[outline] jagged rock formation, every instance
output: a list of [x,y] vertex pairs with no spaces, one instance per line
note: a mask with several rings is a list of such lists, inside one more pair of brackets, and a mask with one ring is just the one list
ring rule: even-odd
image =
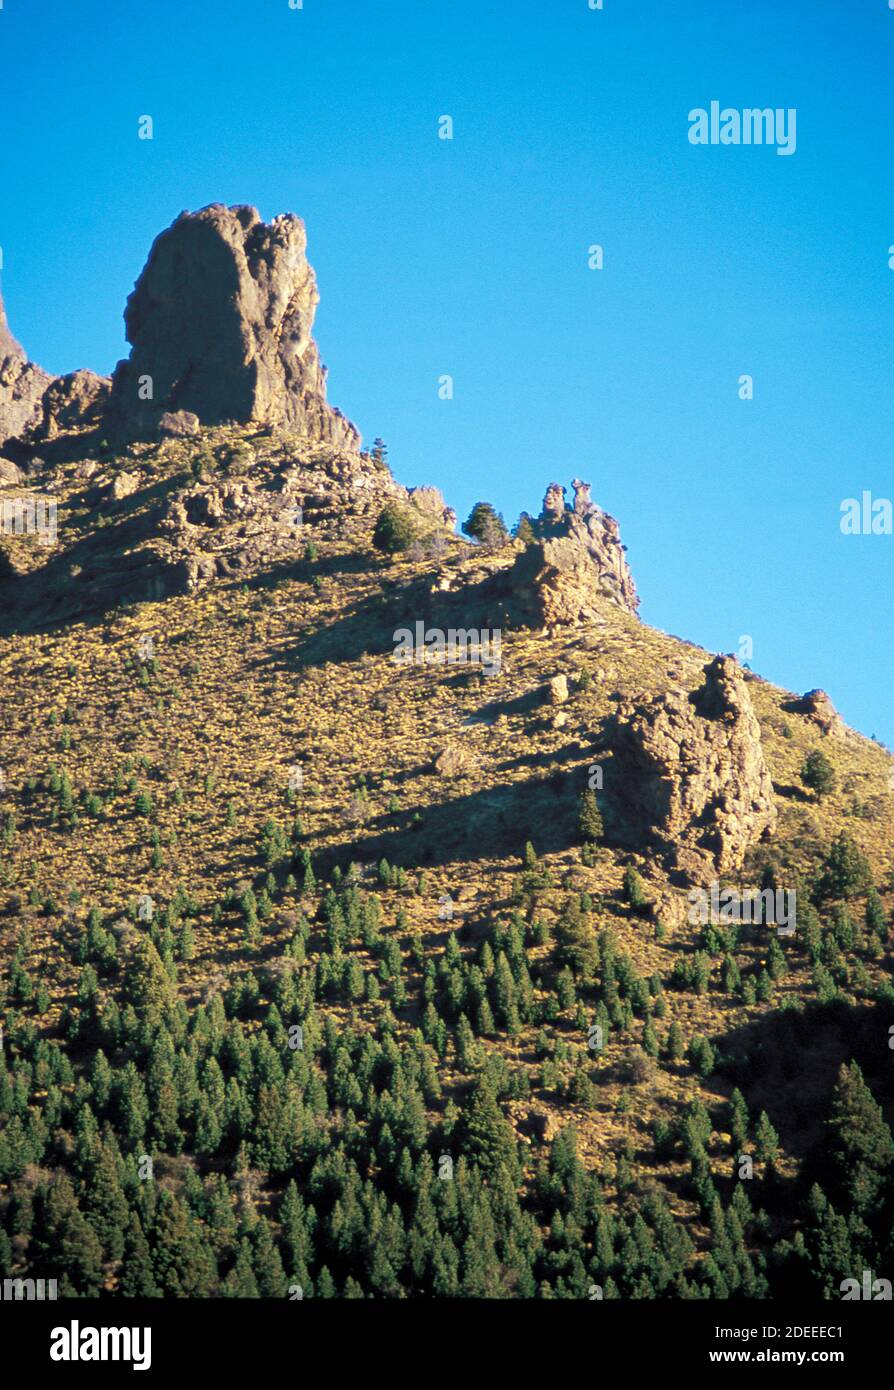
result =
[[125,322],[132,355],[114,370],[112,394],[112,422],[124,437],[153,437],[164,414],[191,411],[203,425],[256,422],[279,426],[345,450],[357,450],[360,441],[356,428],[325,400],[325,372],[311,334],[319,297],[314,273],[307,260],[304,222],[288,213],[265,225],[254,207],[215,204],[194,213],[185,212],[154,242],[146,265],[126,305]]
[[554,482],[547,490],[540,519],[530,521],[536,538],[517,558],[508,575],[509,585],[525,612],[524,617],[531,625],[545,628],[586,623],[596,617],[606,598],[635,616],[639,603],[635,585],[627,563],[617,521],[589,500],[590,485],[574,479],[575,499],[573,510],[566,507],[564,487]]
[[0,447],[9,440],[17,438],[42,419],[42,397],[53,378],[41,368],[30,362],[21,346],[12,335],[8,327],[4,306],[0,297]]
[[606,786],[621,830],[637,842],[656,842],[666,851],[670,863],[694,881],[704,882],[740,866],[749,846],[775,829],[776,814],[771,777],[765,764],[759,725],[742,671],[733,657],[718,656],[705,666],[705,683],[694,692],[672,691],[648,703],[619,709],[612,735],[613,760]]

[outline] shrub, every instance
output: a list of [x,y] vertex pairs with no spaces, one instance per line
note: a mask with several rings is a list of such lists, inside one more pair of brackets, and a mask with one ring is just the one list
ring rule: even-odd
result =
[[407,509],[394,502],[388,502],[381,510],[376,521],[372,539],[374,546],[385,554],[392,555],[408,549],[418,535],[418,528]]

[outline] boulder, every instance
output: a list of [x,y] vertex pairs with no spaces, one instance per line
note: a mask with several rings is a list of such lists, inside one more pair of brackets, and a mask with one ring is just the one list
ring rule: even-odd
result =
[[547,702],[552,705],[557,706],[565,703],[569,697],[568,681],[566,674],[559,674],[550,678],[546,688]]
[[22,483],[23,477],[21,470],[15,463],[9,460],[0,457],[0,487],[15,487]]
[[467,758],[465,752],[457,746],[453,745],[445,747],[434,761],[434,769],[440,776],[450,778],[458,776],[467,768]]
[[200,432],[200,422],[198,416],[192,412],[185,410],[179,410],[173,412],[167,411],[162,414],[158,424],[158,437],[163,438],[173,438],[194,436]]
[[42,399],[42,417],[34,432],[36,439],[53,441],[60,433],[99,426],[108,405],[111,387],[110,379],[98,375],[88,370],[80,370],[55,378],[47,388]]
[[123,471],[115,475],[108,486],[108,496],[114,501],[121,501],[131,496],[138,490],[141,481],[140,474]]

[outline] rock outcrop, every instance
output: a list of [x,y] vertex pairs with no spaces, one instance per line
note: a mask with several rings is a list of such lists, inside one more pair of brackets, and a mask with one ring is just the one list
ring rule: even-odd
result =
[[749,847],[775,829],[776,814],[771,777],[765,764],[759,725],[742,671],[733,657],[718,656],[705,666],[705,683],[694,692],[673,691],[640,706],[621,706],[612,733],[613,760],[607,782],[608,796],[621,834],[638,843],[656,843],[666,852],[669,863],[695,882],[705,882],[740,866]]
[[21,346],[9,331],[3,303],[0,298],[0,447],[9,440],[18,438],[42,419],[42,398],[53,378],[41,368],[30,362]]
[[109,378],[100,376],[88,370],[81,370],[53,379],[43,394],[41,404],[41,417],[31,433],[38,441],[51,441],[61,434],[74,430],[96,427],[101,424],[109,402],[111,383]]
[[786,711],[803,715],[810,719],[819,729],[823,735],[840,735],[844,730],[844,724],[828,694],[820,689],[812,689],[798,699],[790,701],[783,707]]
[[563,487],[555,482],[548,487],[540,519],[530,521],[535,538],[520,554],[507,575],[514,597],[521,603],[523,619],[531,625],[544,628],[584,624],[596,618],[606,599],[636,616],[639,601],[616,521],[589,500],[590,484],[574,480],[575,501],[573,510],[566,506]]
[[344,450],[357,451],[360,438],[354,426],[326,402],[324,369],[311,333],[319,297],[314,273],[306,258],[306,235],[303,221],[288,213],[266,225],[253,207],[215,204],[194,213],[185,212],[157,238],[125,310],[125,324],[132,355],[114,370],[112,394],[112,425],[124,437],[155,437],[163,416],[184,411],[194,414],[204,426],[231,422],[272,424]]

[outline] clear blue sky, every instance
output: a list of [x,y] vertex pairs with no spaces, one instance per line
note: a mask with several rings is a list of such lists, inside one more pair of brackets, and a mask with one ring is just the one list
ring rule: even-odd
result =
[[[9,323],[35,359],[54,372],[85,366],[107,373],[125,350],[121,310],[154,236],[182,210],[215,201],[255,203],[266,218],[290,209],[304,217],[323,297],[316,332],[330,371],[330,398],[371,438],[384,436],[400,481],[437,483],[462,516],[483,496],[514,520],[521,509],[536,510],[549,480],[591,479],[594,499],[619,518],[648,622],[717,650],[734,650],[743,633],[754,639],[753,668],[793,690],[824,686],[849,722],[894,746],[894,536],[842,537],[838,509],[845,496],[894,496],[892,453],[894,278],[886,253],[894,241],[894,14],[883,0],[609,0],[595,13],[584,0],[310,0],[299,11],[278,0],[5,0],[0,15],[0,240]],[[797,108],[797,153],[784,159],[767,147],[692,147],[687,113],[716,99],[724,105]],[[605,246],[605,270],[588,269],[589,244]],[[438,400],[437,378],[455,377],[455,400]],[[754,401],[737,398],[740,374],[754,376]],[[453,142],[436,138],[442,114],[455,118]],[[137,120],[154,117],[154,141],[137,140]]]

